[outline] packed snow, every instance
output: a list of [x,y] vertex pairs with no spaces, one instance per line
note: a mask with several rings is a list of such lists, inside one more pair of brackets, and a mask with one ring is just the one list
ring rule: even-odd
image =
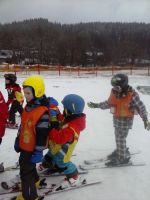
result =
[[[141,149],[141,153],[133,156],[132,158],[133,162],[145,162],[146,166],[130,167],[110,168],[90,170],[88,174],[83,176],[90,180],[101,180],[102,184],[92,186],[74,190],[46,197],[45,199],[58,200],[100,200],[150,200],[150,192],[149,188],[150,184],[150,131],[145,131],[143,122],[139,116],[135,116],[133,128],[129,133],[127,140],[127,145],[130,149],[131,153]],[[76,156],[72,156],[72,161],[78,165],[82,163],[86,159],[90,159],[103,158],[115,149],[115,142],[113,125],[112,120],[112,116],[109,110],[93,109],[88,108],[86,104],[85,109],[87,125],[86,123],[86,129],[81,133],[79,141],[75,151]],[[61,101],[66,94],[76,94],[81,95],[87,104],[88,101],[99,102],[106,100],[110,92],[111,87],[110,82],[111,76],[109,75],[94,77],[88,77],[46,76],[45,74],[46,95],[54,97],[58,100],[60,110],[62,111]],[[18,159],[19,154],[14,151],[13,146],[14,140],[17,134],[17,130],[6,129],[5,138],[4,136],[2,144],[0,147],[0,162],[4,162],[4,166],[8,166],[14,164]],[[146,76],[139,76],[133,75],[129,77],[129,83],[135,88],[140,85],[150,86],[150,77]],[[0,174],[0,181],[8,180],[16,175],[19,171],[9,171]],[[150,113],[150,96],[139,92],[140,98],[145,104],[148,112]],[[7,94],[3,77],[0,78],[1,84],[1,91],[7,100]],[[49,183],[58,183],[63,177],[52,177],[47,179]],[[21,84],[25,77],[19,76],[18,74],[18,83]]]

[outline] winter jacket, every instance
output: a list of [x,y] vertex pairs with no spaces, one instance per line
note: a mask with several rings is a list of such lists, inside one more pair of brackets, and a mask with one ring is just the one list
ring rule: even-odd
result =
[[[146,108],[143,102],[141,101],[139,96],[137,92],[136,93],[130,86],[129,88],[131,92],[133,90],[134,94],[131,99],[128,103],[128,108],[131,112],[135,113],[137,112],[143,120],[143,122],[146,118],[147,120],[147,113]],[[114,127],[118,128],[127,129],[131,129],[133,124],[133,117],[135,116],[125,117],[118,117],[114,115],[113,120]],[[108,100],[103,102],[99,103],[99,107],[102,109],[107,109],[111,108],[112,105],[109,102],[109,98]],[[121,101],[121,97],[120,99],[117,99]],[[127,94],[125,95],[128,95],[128,91]]]
[[108,103],[112,109],[111,110],[112,114],[116,117],[133,117],[134,113],[133,110],[129,109],[129,105],[131,101],[131,100],[133,97],[134,94],[135,96],[135,92],[131,91],[128,92],[127,95],[126,95],[121,98],[117,98],[113,92],[114,91],[112,91],[110,96],[108,100]]
[[[47,144],[48,134],[50,129],[49,126],[50,118],[49,111],[47,106],[43,106],[39,100],[37,98],[36,100],[31,102],[26,105],[22,114],[21,121],[21,126],[19,130],[19,148],[26,151],[32,152],[36,149],[37,150],[44,150]],[[29,135],[27,134],[30,134],[30,137],[28,137]]]
[[68,162],[78,141],[79,137],[81,131],[85,129],[85,118],[86,118],[85,114],[82,114],[78,115],[74,115],[71,119],[67,119],[64,123],[64,124],[59,130],[55,129],[52,129],[49,134],[49,147],[51,151],[52,154],[54,155],[58,153],[61,153],[64,158],[64,162]]
[[5,131],[5,126],[8,116],[8,108],[6,104],[3,96],[1,92],[0,93],[0,137],[1,139],[4,135]]
[[17,83],[13,84],[6,84],[6,89],[8,93],[8,98],[7,103],[8,107],[11,103],[13,103],[14,100],[16,100],[21,103],[23,103],[23,96],[21,90],[21,86],[20,88],[19,84],[15,84]]
[[[29,112],[25,111],[27,110],[25,108],[22,114],[21,121],[21,125],[19,139],[19,146],[22,150],[31,152],[35,150],[36,148],[36,136],[35,127],[37,123],[41,117],[48,109],[47,108],[43,106],[40,106],[36,108]],[[46,146],[46,143],[45,144]]]

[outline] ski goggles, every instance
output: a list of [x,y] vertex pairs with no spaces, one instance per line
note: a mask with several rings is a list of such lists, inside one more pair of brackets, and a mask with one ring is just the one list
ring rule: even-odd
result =
[[119,93],[122,92],[122,88],[119,86],[115,86],[114,85],[113,90]]

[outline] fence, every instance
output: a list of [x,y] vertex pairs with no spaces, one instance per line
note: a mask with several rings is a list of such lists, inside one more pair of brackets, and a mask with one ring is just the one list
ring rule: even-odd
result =
[[115,66],[99,67],[101,66],[91,67],[73,67],[67,66],[69,67],[57,66],[37,65],[26,65],[22,66],[16,65],[12,65],[6,64],[8,65],[2,65],[0,66],[0,70],[1,74],[8,73],[12,73],[25,75],[36,74],[54,75],[57,76],[91,76],[108,75],[112,75],[118,73],[125,73],[129,75],[135,74],[133,75],[139,75],[150,76],[150,66],[144,67],[127,66],[125,67]]

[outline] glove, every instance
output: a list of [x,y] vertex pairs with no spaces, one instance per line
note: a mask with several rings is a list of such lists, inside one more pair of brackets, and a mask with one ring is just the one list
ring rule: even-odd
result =
[[59,127],[59,122],[57,121],[51,121],[51,123],[50,128],[53,129],[53,128],[58,129]]
[[19,139],[18,135],[15,139],[14,148],[14,149],[18,154],[20,152],[19,143]]
[[37,163],[41,162],[41,161],[43,157],[43,151],[39,150],[35,150],[32,155],[31,158],[31,162],[33,163]]
[[0,138],[0,145],[2,142],[2,138]]
[[93,108],[99,108],[99,103],[88,102],[88,104],[87,102],[88,107]]
[[146,130],[150,130],[150,122],[148,120],[144,120],[144,126]]

